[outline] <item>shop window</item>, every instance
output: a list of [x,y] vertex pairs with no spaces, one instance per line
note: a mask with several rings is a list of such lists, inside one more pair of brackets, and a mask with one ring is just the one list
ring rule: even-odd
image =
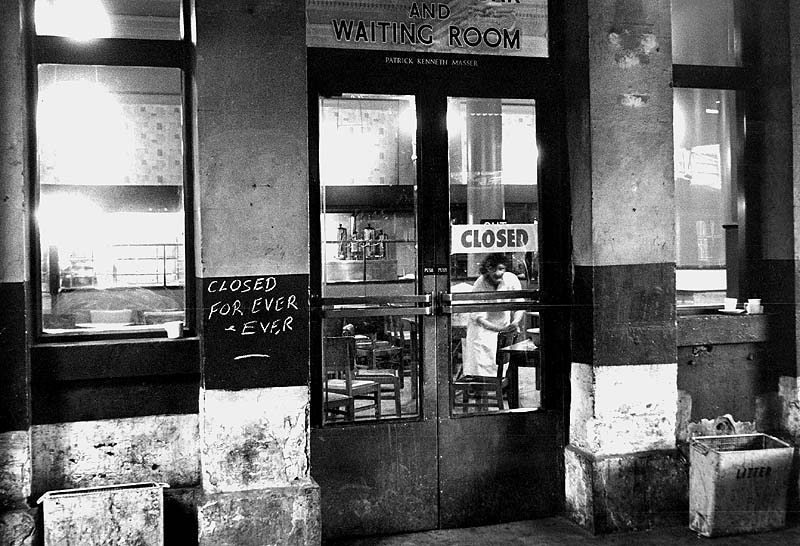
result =
[[725,296],[737,296],[741,255],[739,251],[744,233],[743,181],[741,177],[744,145],[744,97],[749,74],[742,64],[742,3],[736,0],[672,0],[674,81],[673,106],[674,164],[676,219],[676,292],[678,306],[695,307],[722,305]]
[[192,233],[187,218],[191,168],[187,117],[188,41],[181,40],[183,3],[179,0],[140,1],[98,0],[37,0],[34,10],[34,62],[35,98],[30,102],[35,112],[36,194],[35,228],[38,240],[39,330],[43,335],[127,335],[165,336],[165,322],[182,321],[186,326],[191,295],[186,283],[192,278],[187,243]]
[[736,202],[739,155],[741,138],[738,129],[736,92],[731,90],[680,88],[674,90],[674,125],[676,228],[676,287],[679,305],[721,305],[727,293],[726,230],[736,232],[738,225]]

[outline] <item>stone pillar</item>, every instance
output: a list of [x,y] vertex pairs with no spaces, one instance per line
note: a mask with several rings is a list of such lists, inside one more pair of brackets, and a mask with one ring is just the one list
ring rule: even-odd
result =
[[660,514],[678,511],[685,516],[686,472],[676,454],[677,368],[675,292],[675,250],[672,118],[670,0],[582,0],[568,3],[566,27],[568,142],[572,191],[573,227],[574,296],[578,311],[573,315],[570,428],[565,456],[567,513],[576,521],[594,532],[641,529],[657,524]]
[[200,422],[203,499],[198,508],[200,545],[263,544],[311,545],[320,543],[319,490],[309,474],[309,403],[308,296],[309,254],[307,90],[305,75],[305,3],[287,2],[213,0],[197,4],[197,112],[198,161],[196,203],[199,248],[197,266],[202,321],[203,385],[201,391]]
[[29,366],[26,335],[26,293],[28,289],[27,245],[27,214],[28,204],[26,156],[26,94],[23,37],[21,26],[22,3],[14,0],[0,4],[0,87],[0,257],[0,306],[0,411],[0,544],[26,545],[33,543],[34,519],[27,502],[31,493],[30,412]]

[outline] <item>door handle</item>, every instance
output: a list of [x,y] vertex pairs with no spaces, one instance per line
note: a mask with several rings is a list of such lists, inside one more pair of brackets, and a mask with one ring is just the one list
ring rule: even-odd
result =
[[382,316],[428,316],[433,314],[432,302],[434,298],[432,293],[416,295],[386,296],[364,296],[317,298],[312,302],[312,310],[319,312],[323,317]]
[[500,308],[504,310],[511,309],[515,310],[538,311],[544,307],[539,300],[539,292],[535,290],[517,290],[517,291],[440,293],[438,297],[437,309],[443,314],[478,312]]

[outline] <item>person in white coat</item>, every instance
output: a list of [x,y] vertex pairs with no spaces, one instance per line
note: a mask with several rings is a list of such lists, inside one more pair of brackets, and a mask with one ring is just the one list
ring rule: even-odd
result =
[[[467,324],[467,329],[463,353],[463,376],[495,376],[497,372],[496,361],[498,333],[519,331],[520,324],[524,317],[524,311],[488,311],[470,314]],[[515,275],[507,271],[508,259],[505,254],[488,254],[479,266],[480,276],[473,285],[472,292],[508,291],[521,290],[521,283]]]

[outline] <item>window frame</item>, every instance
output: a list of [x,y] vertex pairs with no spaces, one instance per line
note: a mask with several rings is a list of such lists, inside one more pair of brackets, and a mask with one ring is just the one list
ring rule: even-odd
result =
[[[752,146],[751,137],[747,128],[747,121],[756,84],[752,50],[750,46],[752,39],[748,6],[744,5],[745,12],[740,20],[742,41],[741,66],[731,66],[672,64],[672,88],[727,90],[736,92],[736,122],[740,129],[741,140],[737,143],[738,167],[732,197],[735,201],[736,223],[725,226],[725,250],[726,296],[741,299],[748,285],[748,264],[754,256],[753,242],[753,221],[754,207],[745,204],[757,204],[749,178],[749,150]],[[701,305],[675,305],[680,314],[697,314],[721,308],[721,304]]]
[[191,338],[197,335],[194,240],[193,202],[195,139],[193,92],[195,53],[192,29],[193,0],[181,0],[181,39],[173,40],[130,38],[102,38],[80,41],[64,36],[37,35],[34,25],[35,0],[26,3],[25,24],[27,55],[28,140],[29,192],[31,205],[29,211],[30,253],[32,308],[32,329],[34,341],[40,343],[78,342],[85,341],[159,339],[166,337],[165,331],[158,329],[135,331],[72,332],[51,334],[43,331],[41,249],[39,227],[34,214],[40,202],[40,188],[38,168],[36,113],[38,97],[38,67],[43,64],[66,65],[99,65],[119,67],[175,68],[181,71],[183,86],[182,100],[183,151],[184,277],[185,316],[184,335]]

